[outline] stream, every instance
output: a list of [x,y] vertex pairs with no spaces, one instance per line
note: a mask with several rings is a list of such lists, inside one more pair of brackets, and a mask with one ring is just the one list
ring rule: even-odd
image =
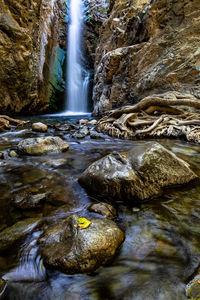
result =
[[[119,201],[111,204],[117,209],[118,215],[116,222],[126,235],[125,241],[112,262],[90,275],[66,275],[52,269],[46,269],[38,251],[37,240],[45,228],[75,212],[81,215],[88,215],[87,208],[91,203],[96,203],[100,199],[88,196],[84,189],[77,182],[78,177],[92,162],[113,151],[125,151],[139,144],[142,148],[146,141],[128,141],[116,139],[106,136],[100,139],[92,139],[88,136],[83,139],[74,139],[68,131],[59,131],[54,128],[54,124],[70,122],[76,124],[78,118],[62,117],[33,117],[30,122],[41,121],[48,125],[48,133],[33,132],[29,127],[6,132],[0,134],[0,151],[7,153],[10,149],[15,150],[17,145],[22,139],[39,136],[60,136],[70,144],[68,152],[38,156],[28,156],[10,157],[6,154],[4,159],[0,160],[0,211],[0,232],[20,221],[29,218],[38,218],[42,220],[40,225],[27,235],[25,240],[15,244],[10,250],[0,253],[0,276],[8,281],[1,299],[12,300],[62,300],[66,299],[75,300],[104,300],[108,299],[139,300],[143,299],[154,300],[182,300],[187,299],[185,289],[186,285],[198,268],[200,259],[200,246],[199,242],[200,232],[200,186],[199,182],[171,189],[166,189],[162,196],[141,205]],[[162,139],[157,141],[181,158],[189,162],[193,170],[200,176],[200,146],[183,141]],[[40,206],[33,209],[23,209],[15,205],[17,196],[31,191],[48,194],[47,198]],[[107,202],[106,198],[100,201]]]

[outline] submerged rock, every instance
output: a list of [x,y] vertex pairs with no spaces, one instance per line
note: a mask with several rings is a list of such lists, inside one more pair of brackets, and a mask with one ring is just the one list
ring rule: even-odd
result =
[[116,252],[117,248],[120,246],[124,239],[124,234],[114,222],[110,220],[101,218],[90,218],[91,223],[86,229],[79,229],[77,219],[80,218],[76,215],[72,215],[59,223],[48,228],[39,240],[41,253],[44,260],[44,263],[61,271],[69,274],[82,273],[90,273],[94,271],[99,267],[110,261]]
[[67,160],[66,162],[66,159],[51,159],[53,160],[49,160],[45,162],[45,164],[53,168],[60,167],[66,164]]
[[96,131],[92,130],[90,130],[90,137],[93,139],[101,139],[102,137],[102,135]]
[[19,208],[24,209],[36,208],[40,205],[42,200],[43,200],[47,197],[47,193],[32,194],[30,193],[24,192],[20,192],[14,199],[14,205]]
[[42,132],[46,132],[48,128],[47,125],[41,122],[37,122],[39,123],[33,123],[32,125],[32,129],[33,131]]
[[102,215],[108,218],[112,219],[116,217],[117,215],[117,213],[114,207],[111,205],[107,203],[99,202],[101,203],[96,203],[91,205],[88,207],[88,211],[97,213]]
[[44,154],[50,152],[66,151],[69,147],[68,143],[64,142],[60,137],[55,137],[47,136],[49,137],[45,137],[29,138],[24,140],[20,142],[19,143],[17,147],[19,152],[22,154],[33,155],[39,155]]
[[85,136],[89,135],[90,133],[89,129],[87,128],[89,127],[84,127],[80,129],[79,132],[81,134]]
[[29,233],[30,233],[40,224],[41,220],[42,219],[34,218],[29,218],[18,222],[12,226],[7,228],[4,230],[0,232],[0,251],[4,251],[10,248],[14,245],[23,238]]
[[55,129],[61,131],[69,131],[73,129],[74,129],[75,126],[71,124],[57,124],[56,126],[55,124]]
[[75,132],[72,136],[73,138],[82,139],[86,136],[83,134],[78,133],[80,132]]
[[125,199],[133,201],[133,199],[137,199],[144,200],[161,193],[163,187],[173,186],[174,185],[187,183],[198,176],[191,170],[186,162],[180,159],[170,151],[166,149],[158,143],[153,142],[149,142],[144,145],[138,145],[124,154],[114,152],[100,159],[89,166],[79,178],[79,183],[91,193],[102,195],[111,198]]

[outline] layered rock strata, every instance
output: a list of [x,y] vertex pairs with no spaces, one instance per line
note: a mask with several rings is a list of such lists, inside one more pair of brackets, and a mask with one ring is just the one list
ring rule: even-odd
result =
[[60,78],[62,74],[61,66],[64,60],[64,48],[62,36],[64,25],[63,21],[64,1],[52,0],[32,0],[28,1],[16,0],[2,0],[0,3],[0,82],[1,89],[0,94],[0,112],[5,113],[36,112],[41,111],[48,107],[53,94],[58,87]]
[[95,85],[93,94],[94,106],[94,115],[102,115],[105,111],[122,106],[128,103],[135,103],[146,96],[152,94],[160,93],[173,90],[185,93],[189,93],[199,98],[200,96],[200,75],[199,70],[196,66],[200,66],[200,35],[199,31],[200,23],[200,4],[199,0],[190,1],[188,0],[179,1],[171,0],[118,0],[111,1],[109,18],[105,21],[101,28],[100,39],[100,43],[96,54],[95,77]]

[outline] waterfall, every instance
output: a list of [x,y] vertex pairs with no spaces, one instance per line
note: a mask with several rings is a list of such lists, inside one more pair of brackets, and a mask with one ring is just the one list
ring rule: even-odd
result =
[[68,37],[67,60],[67,70],[66,91],[67,89],[66,98],[66,106],[65,108],[67,112],[76,113],[84,112],[83,113],[87,112],[88,99],[89,77],[89,72],[84,69],[82,65],[83,55],[81,49],[81,39],[83,19],[83,7],[82,0],[71,0],[70,7],[70,22],[68,30]]

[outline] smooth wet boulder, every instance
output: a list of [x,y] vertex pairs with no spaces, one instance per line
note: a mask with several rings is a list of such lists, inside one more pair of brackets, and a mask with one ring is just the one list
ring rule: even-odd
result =
[[20,221],[13,225],[0,232],[0,251],[4,251],[12,247],[12,246],[16,246],[16,243],[22,239],[28,234],[32,232],[35,228],[39,226],[41,222],[41,219],[35,218],[27,218],[27,219]]
[[50,159],[52,160],[47,160],[45,163],[46,165],[51,167],[53,168],[60,167],[66,164],[67,163],[66,159]]
[[36,122],[38,123],[33,123],[32,125],[32,129],[33,131],[42,132],[46,132],[48,130],[48,126],[45,124],[41,122]]
[[82,273],[90,273],[111,260],[115,254],[118,248],[124,240],[124,234],[114,222],[108,219],[100,218],[90,218],[91,223],[88,228],[82,229],[78,226],[78,220],[79,216],[75,215],[71,215],[59,223],[48,228],[40,239],[39,241],[41,254],[45,264],[69,274]]
[[99,214],[100,214],[105,217],[108,218],[112,219],[116,218],[117,214],[116,209],[111,205],[107,203],[101,202],[92,204],[88,207],[88,211],[93,212]]
[[114,152],[98,160],[88,167],[79,178],[79,183],[91,193],[92,193],[110,198],[124,199],[133,201],[135,199],[145,200],[162,192],[162,188],[186,183],[198,177],[190,168],[189,164],[184,161],[158,143],[154,142],[148,142],[145,144],[139,144],[129,151],[122,154]]
[[68,143],[64,142],[60,137],[55,137],[47,136],[49,137],[44,137],[30,138],[23,140],[19,143],[17,147],[19,152],[19,153],[29,155],[40,155],[51,152],[56,152],[63,151],[61,152],[67,151],[69,147]]

